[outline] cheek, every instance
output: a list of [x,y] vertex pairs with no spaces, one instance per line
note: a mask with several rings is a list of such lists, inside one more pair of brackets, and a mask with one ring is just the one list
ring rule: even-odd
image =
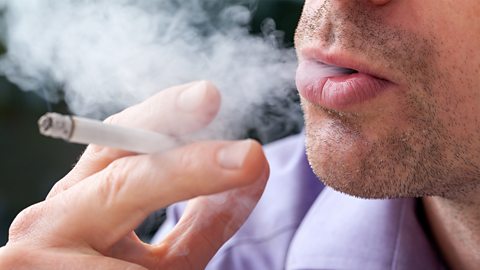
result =
[[473,113],[478,115],[480,111],[476,109],[480,103],[480,53],[478,53],[480,46],[480,1],[464,1],[460,4],[453,1],[440,1],[435,10],[436,16],[432,18],[430,30],[430,35],[435,37],[436,48],[438,49],[437,58],[437,67],[439,71],[439,81],[444,83],[439,88],[446,88],[444,101],[453,108],[458,105],[449,103],[464,103],[459,107],[464,107],[465,113]]
[[[440,122],[443,123],[444,128],[448,133],[451,139],[459,143],[465,141],[480,140],[480,89],[466,78],[463,80],[454,80],[451,82],[452,86],[444,89],[438,96],[439,103],[438,110],[438,117]],[[479,145],[480,143],[475,143]]]
[[[437,101],[438,117],[443,124],[444,122],[444,128],[455,138],[462,139],[472,136],[479,137],[480,125],[480,54],[473,52],[477,49],[471,47],[473,42],[460,42],[455,45],[445,42],[440,42],[439,55],[437,59],[437,66],[438,74],[434,83],[435,87],[432,99]],[[480,43],[474,45],[480,48]],[[480,35],[477,39],[480,40]]]

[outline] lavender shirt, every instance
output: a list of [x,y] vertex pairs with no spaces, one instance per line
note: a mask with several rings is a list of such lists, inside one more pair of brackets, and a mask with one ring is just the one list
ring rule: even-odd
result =
[[[266,146],[266,151],[271,167],[271,175],[264,194],[259,203],[245,224],[219,251],[209,264],[206,269],[241,270],[311,269],[445,269],[441,259],[428,239],[419,220],[414,199],[380,200],[365,200],[352,197],[335,191],[323,185],[312,172],[306,160],[303,135],[297,135]],[[153,239],[158,242],[174,225],[179,219],[185,205],[181,203],[168,208],[168,219]]]

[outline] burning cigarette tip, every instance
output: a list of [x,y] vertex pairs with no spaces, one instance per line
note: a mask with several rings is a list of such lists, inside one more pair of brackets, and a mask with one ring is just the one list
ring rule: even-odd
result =
[[41,117],[38,121],[39,130],[41,134],[46,136],[68,140],[71,136],[73,128],[73,123],[71,117],[63,115],[56,113],[47,113]]
[[152,153],[156,153],[168,150],[178,146],[179,142],[176,138],[163,134],[147,130],[107,124],[97,120],[68,115],[63,115],[56,113],[47,113],[39,119],[38,124],[41,135],[64,140],[68,142],[83,144],[94,144],[117,149],[122,149],[130,152],[147,154]]

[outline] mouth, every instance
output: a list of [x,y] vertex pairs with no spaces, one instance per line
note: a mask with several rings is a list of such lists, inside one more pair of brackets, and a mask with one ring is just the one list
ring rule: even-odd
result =
[[[301,60],[297,70],[296,79],[297,87],[301,96],[310,102],[332,110],[345,110],[354,105],[358,105],[373,99],[390,88],[394,84],[388,80],[373,74],[366,65],[356,64],[351,61],[342,61],[332,57],[328,57],[329,63],[313,58]],[[336,61],[339,65],[331,63]]]
[[[342,67],[337,67],[332,65],[331,68],[336,69],[337,69],[339,75],[345,74],[347,75],[359,73],[359,71],[358,70]],[[322,63],[318,63],[325,66],[326,67],[330,66],[329,65]]]

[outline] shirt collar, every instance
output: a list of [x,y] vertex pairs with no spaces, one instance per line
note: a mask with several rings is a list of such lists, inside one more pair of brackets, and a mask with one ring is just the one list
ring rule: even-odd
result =
[[290,247],[287,262],[287,269],[444,269],[441,259],[428,239],[416,215],[416,199],[374,200],[368,200],[356,198],[337,192],[330,188],[325,188],[310,209],[296,233]]

